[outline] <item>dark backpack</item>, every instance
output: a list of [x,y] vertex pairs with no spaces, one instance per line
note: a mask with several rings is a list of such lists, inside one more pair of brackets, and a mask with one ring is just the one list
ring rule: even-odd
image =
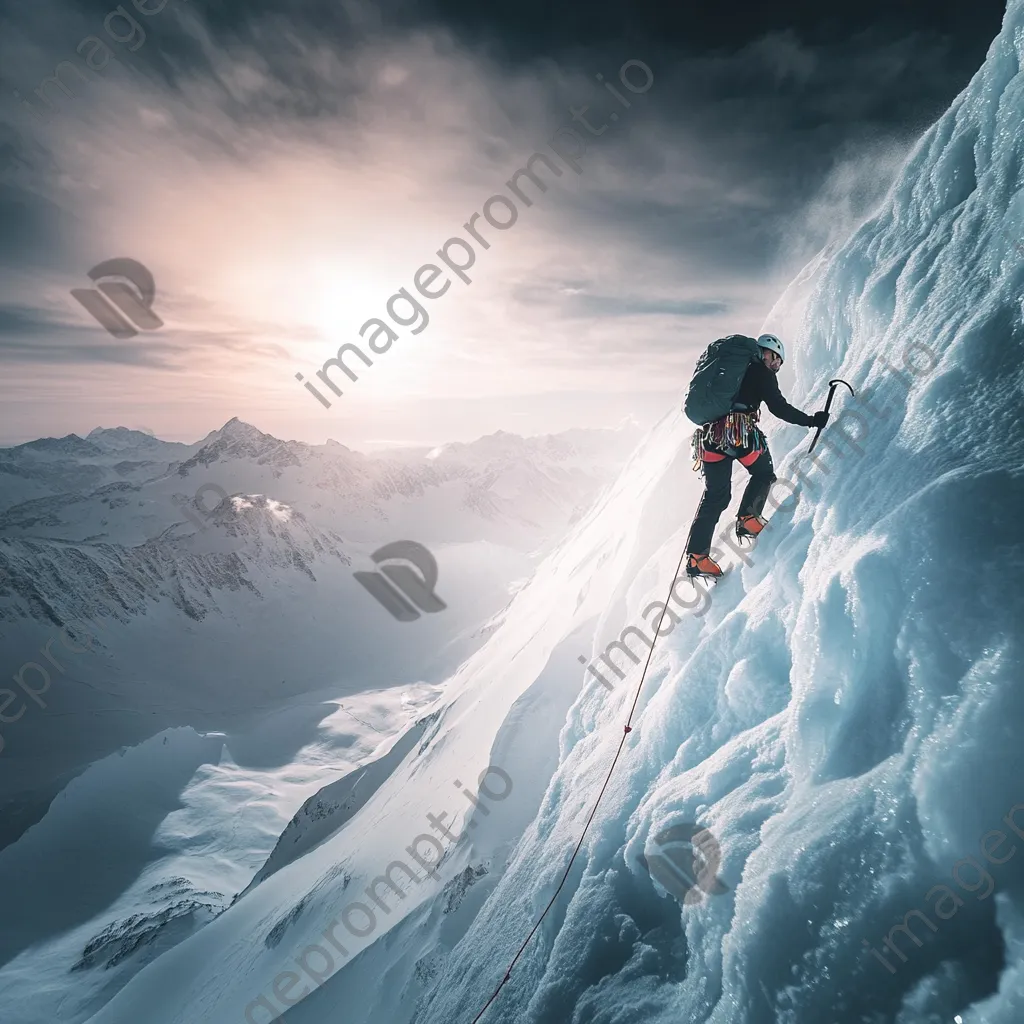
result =
[[751,363],[760,359],[760,350],[756,339],[741,335],[732,335],[712,342],[700,357],[686,393],[683,409],[688,419],[698,425],[702,425],[725,416],[732,410],[732,406],[746,372]]

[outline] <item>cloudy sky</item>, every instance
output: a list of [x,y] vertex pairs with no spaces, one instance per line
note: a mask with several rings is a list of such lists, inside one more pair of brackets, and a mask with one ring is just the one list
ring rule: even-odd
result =
[[[702,4],[452,0],[133,0],[36,0],[5,6],[0,17],[0,445],[120,424],[191,442],[236,415],[277,436],[320,442],[330,436],[350,446],[468,440],[500,428],[529,434],[655,418],[680,397],[699,349],[725,332],[758,333],[781,289],[808,259],[872,210],[915,141],[967,83],[998,30],[1005,5],[995,0],[848,0]],[[91,287],[89,269],[116,256],[140,261],[156,280],[153,310],[164,326],[114,338],[70,292]],[[315,376],[344,344],[358,345],[372,365],[347,355],[357,381],[327,369],[340,397]],[[520,176],[518,198],[507,183],[535,152],[545,157],[532,165],[547,192]],[[304,388],[296,374],[316,385],[330,409]],[[60,63],[67,96],[50,78]]]

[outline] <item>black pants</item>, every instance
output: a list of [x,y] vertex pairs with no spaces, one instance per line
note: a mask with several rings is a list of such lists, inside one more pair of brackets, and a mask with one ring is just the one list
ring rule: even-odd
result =
[[[727,457],[720,461],[703,462],[703,472],[705,480],[705,490],[692,525],[687,543],[687,552],[704,555],[709,554],[714,532],[720,516],[728,506],[731,496],[731,478],[735,457]],[[750,476],[739,507],[738,515],[761,515],[771,486],[776,479],[770,451],[765,446],[758,458],[746,468]],[[740,451],[739,456],[748,454]]]

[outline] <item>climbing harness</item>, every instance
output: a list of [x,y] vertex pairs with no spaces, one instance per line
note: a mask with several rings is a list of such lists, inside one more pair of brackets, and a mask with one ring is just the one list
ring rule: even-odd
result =
[[729,454],[748,447],[761,448],[766,446],[764,436],[757,425],[759,417],[758,411],[734,411],[719,419],[706,424],[694,431],[692,442],[692,449],[694,461],[693,468],[695,472],[699,472],[705,459],[706,454],[719,455],[723,452]]
[[685,549],[680,557],[669,592],[656,628],[654,640],[649,651],[624,729],[623,734],[603,785],[586,822],[579,840],[570,858],[560,882],[551,898],[507,968],[504,976],[484,1006],[473,1020],[472,1024],[477,1024],[508,981],[515,965],[551,909],[565,884],[609,783],[612,774],[624,747],[628,735],[632,730],[632,722],[654,649],[667,608],[680,574],[686,554]]

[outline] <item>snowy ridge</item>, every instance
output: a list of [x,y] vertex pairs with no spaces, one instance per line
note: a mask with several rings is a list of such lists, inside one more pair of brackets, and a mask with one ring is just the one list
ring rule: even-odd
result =
[[[530,769],[513,773],[514,793],[488,816],[478,819],[471,843],[447,858],[437,880],[417,887],[396,912],[417,921],[416,906],[446,930],[478,908],[488,882],[533,816],[558,758],[558,736],[567,710],[580,694],[580,675],[572,670],[577,648],[554,651],[571,627],[577,595],[589,588],[593,595],[579,613],[583,620],[596,616],[606,603],[584,574],[573,583],[574,566],[565,555],[547,561],[537,577],[516,595],[499,630],[447,685],[441,715],[414,756],[408,756],[342,830],[301,859],[282,867],[203,931],[166,956],[167,971],[189,978],[236,927],[248,931],[257,961],[246,968],[249,952],[232,964],[233,989],[202,1011],[212,1019],[244,1019],[243,1010],[275,976],[274,966],[294,957],[296,943],[307,943],[327,926],[348,891],[358,892],[424,828],[424,810],[432,810],[457,832],[469,827],[466,817],[473,809],[454,782],[469,784],[490,764],[507,767],[507,756],[529,757]],[[640,459],[580,527],[587,535],[585,543],[603,551],[607,508],[622,517],[653,488],[670,487],[671,506],[679,498],[677,452],[688,430],[677,417],[676,427]],[[352,979],[353,1019],[361,1019],[382,996],[379,986]],[[420,961],[437,964],[427,949],[419,951],[419,938],[402,939],[409,976],[424,977],[431,973]],[[385,1016],[394,999],[401,999],[408,976],[398,985],[389,984],[379,1012]],[[624,568],[625,548],[620,548],[619,565],[608,562],[604,575],[616,579]],[[472,877],[474,899],[450,899]],[[346,941],[354,957],[362,945],[377,954],[379,943]],[[508,649],[509,635],[524,644],[518,654]],[[109,1012],[132,1014],[131,1004],[115,1009],[116,999]],[[561,590],[567,579],[573,596],[567,600]],[[168,1006],[169,1019],[187,1019],[175,1010]],[[439,903],[428,907],[431,892],[437,891]],[[472,751],[467,757],[465,737],[471,737]],[[276,928],[274,944],[263,941]],[[118,998],[128,998],[132,984]]]
[[358,769],[323,788],[307,800],[291,820],[265,864],[238,898],[242,897],[283,866],[303,855],[337,831],[366,803],[421,738],[426,730],[437,718],[436,712],[416,722],[384,755],[362,765]]
[[111,924],[85,946],[81,958],[72,966],[71,971],[84,971],[100,966],[107,970],[117,967],[141,948],[154,945],[158,938],[172,945],[176,942],[168,933],[184,925],[184,935],[208,922],[223,910],[226,902],[223,894],[212,892],[196,892],[186,878],[175,878],[150,887],[145,895],[157,903],[157,907],[145,914],[137,913]]

